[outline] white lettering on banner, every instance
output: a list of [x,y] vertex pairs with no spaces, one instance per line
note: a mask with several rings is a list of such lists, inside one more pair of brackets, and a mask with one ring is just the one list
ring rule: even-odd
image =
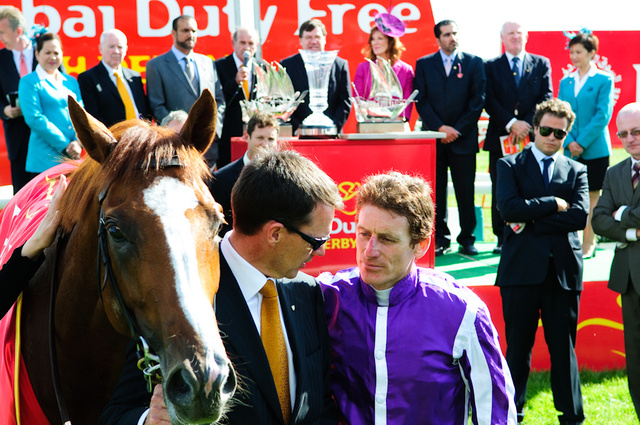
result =
[[277,11],[277,6],[271,4],[267,9],[264,18],[260,23],[260,28],[261,44],[266,41],[270,32],[270,28],[272,27]]
[[356,9],[355,5],[351,4],[344,4],[340,5],[336,4],[331,4],[326,6],[331,10],[331,22],[332,32],[335,36],[343,33],[343,18],[345,13],[349,10]]
[[636,93],[635,102],[640,102],[640,64],[634,64],[632,65],[636,72]]
[[[327,12],[322,10],[316,10],[311,8],[310,3],[311,0],[297,0],[298,10],[298,28],[300,28],[301,24],[306,21],[315,18],[325,17],[327,14]],[[298,35],[298,29],[296,29],[294,35]]]
[[[180,15],[180,8],[176,0],[138,0],[136,5],[137,13],[137,23],[139,35],[143,37],[163,37],[171,33],[172,25],[172,20]],[[165,25],[160,28],[155,29],[151,28],[150,21],[150,5],[151,1],[163,4],[166,8],[168,12],[168,19]]]
[[356,234],[356,225],[355,221],[349,222],[344,222],[340,219],[335,216],[332,222],[331,230],[330,234],[337,234],[342,232],[346,234]]
[[115,28],[115,18],[114,7],[110,6],[98,6],[98,10],[99,9],[103,16],[103,31]]
[[[81,17],[67,19],[63,25],[63,31],[68,37],[73,38],[87,37],[92,38],[96,36],[96,19],[94,11],[89,6],[69,6],[68,10],[79,12],[81,13]],[[77,30],[76,27],[78,25],[82,26],[82,30]]]
[[24,17],[27,22],[27,27],[30,28],[34,25],[36,14],[41,13],[47,16],[48,23],[47,28],[49,32],[58,33],[61,27],[61,17],[55,8],[51,6],[41,5],[34,8],[33,0],[23,0],[21,9]]

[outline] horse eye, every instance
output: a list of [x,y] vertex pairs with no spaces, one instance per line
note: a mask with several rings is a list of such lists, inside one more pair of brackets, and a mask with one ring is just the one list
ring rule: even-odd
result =
[[114,225],[115,226],[112,226],[108,227],[107,232],[108,230],[109,235],[114,241],[119,242],[124,241],[125,237],[123,233],[119,227]]

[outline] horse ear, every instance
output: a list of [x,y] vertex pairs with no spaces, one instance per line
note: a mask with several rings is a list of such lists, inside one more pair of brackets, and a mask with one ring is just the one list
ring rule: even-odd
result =
[[205,89],[197,100],[190,109],[188,117],[180,132],[180,136],[201,153],[206,152],[214,139],[217,117],[217,106],[214,98],[209,90]]
[[110,131],[99,121],[84,110],[72,96],[68,96],[68,104],[70,117],[79,140],[91,158],[102,164],[111,152],[117,142]]

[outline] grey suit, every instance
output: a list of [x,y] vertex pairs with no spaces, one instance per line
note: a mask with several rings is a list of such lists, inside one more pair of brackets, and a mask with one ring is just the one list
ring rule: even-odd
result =
[[[640,260],[640,241],[628,241],[626,235],[627,229],[635,229],[640,228],[640,189],[633,190],[631,178],[632,160],[629,158],[608,169],[605,177],[602,194],[593,212],[592,225],[595,233],[619,242],[611,267],[608,287],[615,292],[622,294],[622,307],[627,371],[630,393],[635,407],[636,413],[640,412]],[[626,207],[617,221],[613,215],[622,205]]]
[[[166,53],[151,59],[147,64],[146,68],[147,90],[151,111],[157,122],[159,122],[172,111],[181,110],[188,112],[203,90],[207,88],[213,93],[218,106],[217,126],[216,131],[219,138],[221,134],[225,104],[222,87],[219,81],[214,61],[207,56],[191,52],[196,65],[199,81],[199,91],[196,91],[187,78],[175,55],[171,50]],[[217,144],[214,144],[215,155],[217,159]]]

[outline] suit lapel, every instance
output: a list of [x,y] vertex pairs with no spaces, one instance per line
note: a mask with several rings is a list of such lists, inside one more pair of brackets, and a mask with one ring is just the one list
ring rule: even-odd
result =
[[221,276],[219,289],[215,301],[217,322],[224,340],[233,347],[238,358],[231,358],[232,362],[239,362],[248,369],[249,377],[244,378],[252,379],[274,412],[281,416],[279,400],[261,339],[237,281],[220,251],[220,266]]
[[521,71],[520,83],[517,89],[521,92],[526,82],[531,75],[531,71],[533,67],[533,59],[530,54],[525,54]]
[[109,75],[107,70],[102,62],[100,61],[97,75],[97,79],[103,90],[109,93],[116,98],[121,101],[121,98],[118,91],[116,86],[111,79]]
[[567,159],[563,155],[559,155],[555,161],[554,169],[551,178],[549,186],[549,193],[553,193],[552,189],[552,185],[559,184],[566,180],[566,176],[568,175],[569,167],[569,163]]
[[[526,173],[531,179],[535,187],[535,193],[548,193],[545,189],[544,182],[541,170],[537,161],[530,149],[527,149],[525,155],[526,155],[524,159],[525,163]],[[554,174],[555,176],[555,169]]]
[[164,55],[165,63],[168,69],[173,72],[178,81],[184,86],[184,89],[189,91],[197,97],[198,96],[189,81],[188,82],[185,74],[172,51],[170,51]]
[[[293,284],[285,285],[281,283],[277,284],[280,303],[283,315],[283,319],[287,330],[287,334],[293,357],[294,370],[296,371],[296,376],[300,376],[300,371],[303,367],[301,359],[305,357],[300,346],[304,340],[304,334],[300,324],[301,320],[296,317],[302,306],[295,294],[293,290]],[[297,417],[297,411],[300,406],[300,402],[303,398],[299,391],[302,385],[296,385],[296,400],[295,405],[292,410],[292,418]]]
[[511,67],[511,65],[505,53],[500,59],[500,63],[499,68],[502,75],[502,81],[506,81],[515,93],[518,91],[518,87],[516,86],[515,81]]

